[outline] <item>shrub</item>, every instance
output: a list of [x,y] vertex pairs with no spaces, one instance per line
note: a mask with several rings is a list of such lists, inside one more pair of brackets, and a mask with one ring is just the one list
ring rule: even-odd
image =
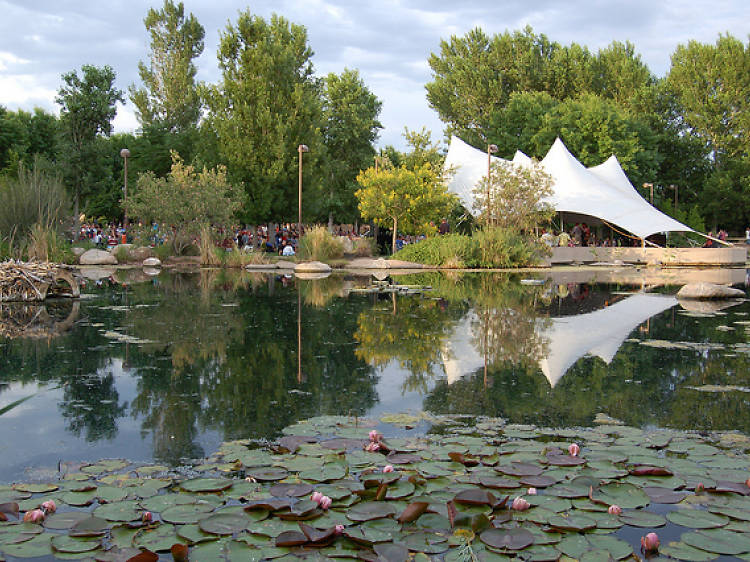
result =
[[300,239],[297,255],[302,259],[308,260],[323,261],[342,257],[344,254],[344,249],[342,243],[331,235],[325,227],[319,226],[313,228]]
[[153,248],[155,256],[162,262],[166,261],[170,256],[174,255],[172,250],[172,246],[167,244],[163,244]]
[[212,233],[212,231],[209,226],[205,224],[201,226],[198,247],[199,245],[200,264],[206,266],[213,266],[220,265],[221,263],[220,249],[216,247]]
[[120,245],[119,245],[114,249],[113,254],[119,264],[127,263],[130,259],[129,253],[128,249]]
[[75,262],[75,256],[72,252],[69,245],[53,228],[37,223],[31,227],[28,237],[25,252],[28,259],[34,259],[40,261],[71,264]]
[[450,234],[441,236],[436,236],[417,243],[411,244],[394,254],[393,258],[407,261],[411,261],[428,265],[458,267],[476,267],[478,258],[477,245],[475,240],[471,237],[458,234]]
[[359,238],[354,240],[353,245],[353,254],[358,257],[371,257],[375,252],[375,248],[376,244],[374,238]]
[[542,244],[513,230],[499,227],[486,228],[474,234],[478,245],[478,266],[485,268],[504,268],[523,267],[535,265],[546,250]]

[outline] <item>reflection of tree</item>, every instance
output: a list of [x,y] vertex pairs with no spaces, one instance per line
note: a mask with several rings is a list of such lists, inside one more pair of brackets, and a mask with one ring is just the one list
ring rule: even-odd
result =
[[344,296],[344,280],[343,276],[337,275],[331,275],[325,278],[321,279],[302,280],[298,282],[298,288],[306,305],[320,308],[325,306],[330,303],[333,299]]
[[357,321],[357,329],[354,336],[358,343],[356,355],[374,367],[381,369],[393,360],[397,361],[402,369],[408,371],[409,375],[402,386],[404,391],[418,390],[424,393],[427,389],[427,380],[441,372],[442,366],[441,350],[463,311],[454,308],[449,310],[441,301],[422,297],[418,295],[398,296],[394,293],[386,298],[380,298],[368,309],[361,312]]

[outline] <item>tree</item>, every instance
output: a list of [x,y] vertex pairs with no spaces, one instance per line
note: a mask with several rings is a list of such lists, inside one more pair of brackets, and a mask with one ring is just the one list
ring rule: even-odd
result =
[[126,209],[129,215],[136,216],[145,221],[155,221],[170,226],[172,230],[171,242],[175,253],[180,254],[191,244],[200,231],[201,225],[210,224],[221,226],[229,225],[240,207],[240,200],[234,187],[228,182],[225,168],[221,166],[214,170],[205,169],[198,173],[193,166],[185,165],[177,154],[173,152],[173,163],[171,171],[166,178],[158,178],[151,172],[142,173],[138,178],[134,195],[128,198]]
[[[206,89],[207,104],[210,110],[207,121],[217,139],[219,157],[225,162],[232,180],[244,184],[249,204],[242,217],[246,222],[256,222],[272,217],[279,219],[296,217],[297,185],[297,146],[303,143],[309,147],[305,169],[308,179],[322,150],[322,136],[319,129],[321,110],[319,81],[313,75],[312,52],[308,45],[306,29],[274,14],[269,22],[247,11],[240,13],[236,25],[229,25],[221,36],[218,56],[222,77],[220,84]],[[315,187],[305,180],[305,186]]]
[[56,101],[61,107],[61,126],[64,138],[63,157],[66,181],[72,191],[74,206],[74,218],[78,220],[80,200],[90,194],[101,176],[101,160],[96,140],[99,135],[110,136],[112,129],[112,121],[116,114],[116,101],[124,103],[123,92],[114,87],[115,73],[110,66],[99,67],[88,65],[82,65],[82,77],[75,70],[63,75],[63,85],[58,92]]
[[475,207],[481,211],[480,220],[486,226],[497,227],[515,232],[530,232],[538,225],[549,221],[554,215],[554,208],[544,200],[552,195],[553,180],[537,162],[526,166],[495,162],[491,168],[490,178],[485,177],[475,190]]
[[203,53],[205,30],[192,13],[186,17],[183,2],[176,4],[171,0],[165,0],[161,10],[150,9],[143,21],[151,39],[151,53],[149,66],[142,62],[138,64],[139,75],[145,87],[138,89],[132,84],[129,89],[131,100],[136,107],[136,116],[143,127],[157,123],[170,132],[183,131],[196,125],[200,116],[201,103],[195,82],[196,68],[192,61]]
[[340,223],[346,219],[353,221],[358,215],[357,201],[354,195],[357,188],[356,178],[359,171],[371,164],[375,151],[373,145],[382,126],[377,119],[383,104],[369,90],[359,76],[358,71],[345,69],[341,75],[329,74],[325,79],[323,93],[323,123],[322,132],[327,154],[323,185],[323,201],[321,211],[328,215],[329,225],[334,223],[334,214]]

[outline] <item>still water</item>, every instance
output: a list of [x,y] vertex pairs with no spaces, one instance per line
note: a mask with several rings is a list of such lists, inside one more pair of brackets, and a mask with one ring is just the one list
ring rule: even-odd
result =
[[58,301],[40,305],[2,305],[0,318],[0,483],[30,477],[63,461],[116,457],[176,464],[213,453],[222,441],[240,438],[269,438],[294,421],[322,414],[374,416],[405,411],[498,416],[510,421],[559,427],[592,425],[607,416],[631,425],[699,429],[735,429],[750,434],[750,303],[742,301],[713,305],[681,305],[674,296],[677,287],[636,278],[607,278],[607,283],[546,279],[533,284],[521,275],[436,273],[398,276],[394,283],[432,287],[427,291],[391,292],[368,276],[337,275],[321,280],[301,280],[283,276],[206,270],[149,277],[135,269],[87,284],[81,302]]

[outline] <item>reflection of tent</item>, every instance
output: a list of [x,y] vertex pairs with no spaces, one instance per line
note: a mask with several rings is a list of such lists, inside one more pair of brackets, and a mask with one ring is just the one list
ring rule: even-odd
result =
[[[556,211],[588,215],[618,226],[642,238],[658,232],[693,230],[662,213],[643,199],[632,185],[614,155],[598,166],[587,169],[572,155],[558,138],[540,164],[553,179],[553,194],[548,201]],[[473,209],[474,199],[473,189],[487,175],[487,154],[470,146],[453,136],[444,166],[454,172],[448,188],[458,195],[466,208]],[[521,152],[516,152],[512,162],[492,156],[492,161],[504,165],[528,166],[531,160]]]
[[[650,318],[675,305],[678,301],[672,296],[639,293],[600,310],[584,314],[550,319],[550,322],[540,323],[540,340],[547,343],[547,354],[540,362],[540,368],[553,388],[569,368],[585,355],[598,356],[609,365],[623,342],[635,328]],[[452,337],[443,347],[441,352],[448,383],[451,384],[463,376],[475,372],[484,366],[484,358],[472,343],[472,325],[477,316],[470,312],[457,326]]]

